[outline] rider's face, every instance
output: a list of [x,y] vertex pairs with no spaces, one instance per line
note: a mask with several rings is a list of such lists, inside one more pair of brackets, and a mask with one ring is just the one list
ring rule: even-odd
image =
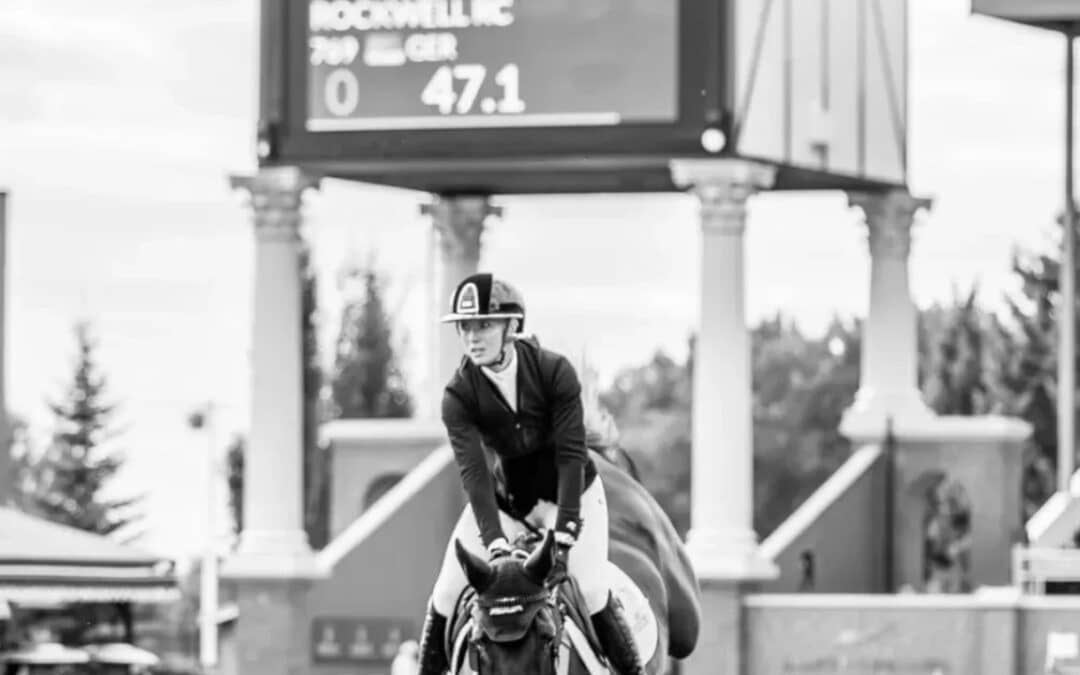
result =
[[507,320],[475,319],[458,322],[457,328],[465,353],[475,365],[489,365],[497,361],[500,357],[507,324]]

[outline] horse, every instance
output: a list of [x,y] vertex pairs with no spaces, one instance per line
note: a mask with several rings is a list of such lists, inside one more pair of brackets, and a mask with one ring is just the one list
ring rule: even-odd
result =
[[[572,578],[552,579],[554,536],[537,531],[517,542],[520,549],[491,563],[467,551],[459,541],[455,541],[455,553],[469,583],[448,626],[445,645],[452,673],[514,673],[518,675],[593,675],[608,672],[585,605]],[[613,590],[624,605],[649,675],[669,673],[673,659],[684,659],[694,650],[699,636],[701,612],[699,584],[672,523],[648,492],[630,475],[610,461],[600,460],[595,463],[607,493],[609,510],[609,560],[612,566]]]

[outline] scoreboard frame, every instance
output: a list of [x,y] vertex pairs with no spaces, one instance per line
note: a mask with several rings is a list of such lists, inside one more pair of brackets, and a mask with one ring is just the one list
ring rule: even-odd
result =
[[498,193],[652,191],[673,189],[667,166],[672,157],[709,157],[724,153],[725,148],[710,153],[702,146],[702,134],[710,129],[730,138],[731,116],[730,64],[728,56],[729,0],[677,0],[677,119],[666,123],[628,123],[609,126],[507,127],[366,130],[358,131],[310,131],[306,128],[308,97],[308,0],[262,0],[260,55],[261,80],[257,140],[259,166],[295,165],[323,175],[448,194],[463,193]]

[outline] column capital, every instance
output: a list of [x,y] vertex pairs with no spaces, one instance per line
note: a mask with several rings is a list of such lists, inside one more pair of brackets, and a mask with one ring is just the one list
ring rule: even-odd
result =
[[701,227],[706,231],[714,231],[727,234],[740,234],[745,230],[746,203],[751,196],[760,190],[773,186],[776,170],[773,166],[742,160],[687,159],[670,161],[669,166],[673,182],[698,197],[700,204]]
[[256,174],[229,176],[230,186],[233,190],[242,189],[248,192],[254,213],[254,222],[257,237],[262,240],[291,241],[299,239],[299,228],[302,221],[300,211],[303,193],[308,189],[319,189],[321,179],[296,167],[287,166],[260,169]]
[[469,196],[437,197],[430,203],[422,204],[420,208],[423,215],[431,216],[434,229],[438,235],[439,245],[444,255],[455,256],[478,256],[484,224],[489,216],[502,217],[503,208],[492,204],[488,196]]
[[849,206],[858,207],[862,210],[868,230],[869,247],[872,257],[907,259],[910,253],[911,233],[915,215],[921,209],[931,209],[933,199],[915,197],[905,190],[894,190],[887,192],[848,192]]

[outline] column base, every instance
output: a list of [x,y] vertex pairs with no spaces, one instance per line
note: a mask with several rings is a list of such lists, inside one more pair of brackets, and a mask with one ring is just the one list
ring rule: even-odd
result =
[[865,387],[859,390],[852,406],[844,412],[840,426],[841,433],[857,444],[872,442],[879,442],[884,439],[890,424],[894,434],[901,434],[907,429],[916,428],[921,429],[929,422],[937,418],[936,414],[923,400],[919,391],[914,388],[898,391],[887,392]]
[[240,542],[236,552],[224,561],[221,571],[223,577],[235,579],[313,579],[327,577],[327,573],[319,568],[315,555],[309,545],[305,531],[246,530],[241,533]]
[[747,590],[744,583],[739,581],[713,581],[701,582],[701,629],[697,645],[692,654],[680,664],[679,672],[685,675],[742,675],[746,658],[744,645],[749,642],[745,637],[742,601]]
[[236,600],[239,619],[236,623],[232,637],[221,646],[232,651],[219,668],[222,673],[231,672],[235,675],[298,675],[311,673],[312,618],[308,604],[310,584],[307,580],[261,579],[248,579],[236,581]]
[[725,532],[714,529],[695,528],[688,532],[686,550],[700,581],[761,581],[774,579],[779,576],[779,568],[770,560],[761,555],[753,531]]

